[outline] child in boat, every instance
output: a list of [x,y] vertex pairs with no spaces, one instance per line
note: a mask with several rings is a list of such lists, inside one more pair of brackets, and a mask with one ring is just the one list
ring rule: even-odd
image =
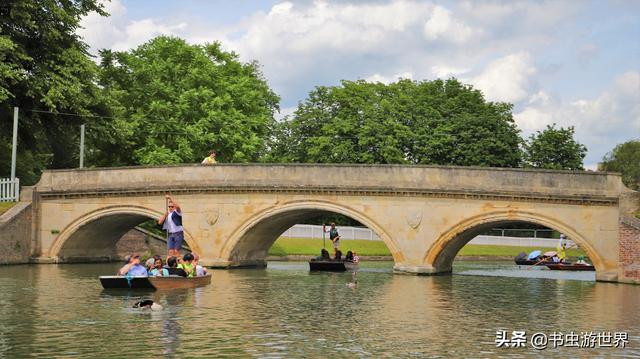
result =
[[591,265],[588,263],[584,260],[586,258],[583,256],[579,256],[578,259],[575,264],[582,265]]
[[359,263],[359,257],[355,251],[353,253],[353,262],[355,263]]
[[198,276],[205,276],[207,271],[206,268],[200,265],[199,264],[199,258],[198,254],[194,253],[192,253],[194,258],[193,263],[195,267],[195,275]]
[[194,256],[190,253],[188,253],[183,256],[182,261],[180,264],[178,264],[177,268],[182,269],[187,273],[187,277],[194,277],[195,275],[195,267],[193,264]]
[[153,258],[155,259],[154,263],[154,267],[150,272],[150,276],[169,276],[169,272],[167,268],[163,268],[163,263],[161,258]]

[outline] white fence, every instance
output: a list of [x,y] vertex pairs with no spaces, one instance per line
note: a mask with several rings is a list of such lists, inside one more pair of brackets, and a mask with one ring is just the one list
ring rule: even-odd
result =
[[[529,237],[494,236],[488,235],[480,235],[471,240],[468,244],[498,245],[532,247],[542,247],[555,248],[558,243],[558,239]],[[281,235],[281,237],[302,238],[323,238],[322,226],[318,225],[311,225],[297,224],[290,228]],[[353,239],[364,240],[381,240],[370,228],[360,227],[336,226],[341,238],[347,240]],[[538,234],[532,230],[528,230],[534,237]],[[324,235],[328,240],[328,232]],[[537,230],[541,232],[551,230]],[[574,242],[568,241],[568,245]],[[326,226],[328,231],[330,226]]]
[[19,188],[20,190],[19,178],[12,179],[8,178],[0,178],[0,202],[15,202],[19,201]]

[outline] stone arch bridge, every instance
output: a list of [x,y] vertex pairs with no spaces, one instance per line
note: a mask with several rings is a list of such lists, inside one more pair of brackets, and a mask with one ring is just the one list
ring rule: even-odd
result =
[[268,249],[286,229],[306,218],[327,212],[339,213],[357,220],[375,231],[391,251],[397,272],[433,274],[450,272],[453,259],[461,247],[476,235],[492,227],[517,221],[540,224],[565,233],[586,251],[596,267],[598,280],[638,282],[640,265],[638,221],[628,214],[639,208],[640,196],[622,185],[620,175],[592,172],[544,171],[491,168],[381,165],[254,164],[221,164],[214,166],[193,165],[161,167],[142,167],[45,171],[40,181],[33,189],[33,256],[41,262],[70,262],[81,258],[111,256],[115,254],[115,243],[125,232],[146,219],[160,217],[165,207],[164,193],[170,193],[183,207],[186,240],[192,250],[199,253],[205,265],[217,267],[264,266]]

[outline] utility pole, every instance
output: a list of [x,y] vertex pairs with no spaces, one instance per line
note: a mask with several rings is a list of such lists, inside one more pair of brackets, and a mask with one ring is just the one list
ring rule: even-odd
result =
[[85,128],[85,124],[83,124],[81,125],[80,144],[80,159],[79,168],[83,168],[84,158],[84,146]]
[[11,180],[15,179],[16,164],[17,148],[17,139],[18,119],[19,107],[14,107],[14,113],[13,130],[12,147],[12,151],[11,174]]

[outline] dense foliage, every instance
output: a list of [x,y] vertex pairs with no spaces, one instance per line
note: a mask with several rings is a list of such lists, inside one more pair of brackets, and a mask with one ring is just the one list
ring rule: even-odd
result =
[[585,146],[574,140],[574,127],[556,129],[555,124],[548,125],[546,129],[530,136],[528,140],[524,144],[524,152],[523,154],[525,166],[530,167],[546,169],[565,170],[583,170],[583,160],[586,155],[587,150]]
[[627,187],[636,190],[640,190],[640,140],[631,140],[618,145],[604,157],[600,168],[605,171],[609,171],[620,172],[622,175],[622,181]]
[[317,87],[298,108],[292,117],[279,124],[273,140],[269,161],[286,162],[353,163],[396,163],[514,167],[520,164],[519,132],[512,118],[511,104],[487,102],[479,91],[454,79],[449,80],[421,81],[402,80],[391,84],[343,81],[340,87]]
[[87,47],[76,34],[81,18],[93,10],[102,13],[101,5],[95,0],[4,0],[0,6],[0,164],[0,177],[8,176],[10,167],[13,106],[22,108],[20,115],[17,174],[26,184],[35,182],[44,167],[57,168],[72,167],[77,164],[79,124],[86,121],[78,117],[55,115],[47,112],[61,112],[79,114],[104,114],[105,108],[96,85],[97,67],[87,53]]
[[256,161],[264,150],[265,140],[274,121],[273,116],[278,107],[279,98],[269,88],[262,76],[256,63],[240,63],[236,54],[223,51],[218,43],[203,45],[191,45],[178,38],[160,36],[130,51],[122,52],[102,51],[100,83],[116,117],[109,126],[94,129],[93,140],[95,151],[92,155],[95,163],[103,165],[158,164],[199,162],[212,149],[218,150],[218,159],[227,162],[239,162]]

